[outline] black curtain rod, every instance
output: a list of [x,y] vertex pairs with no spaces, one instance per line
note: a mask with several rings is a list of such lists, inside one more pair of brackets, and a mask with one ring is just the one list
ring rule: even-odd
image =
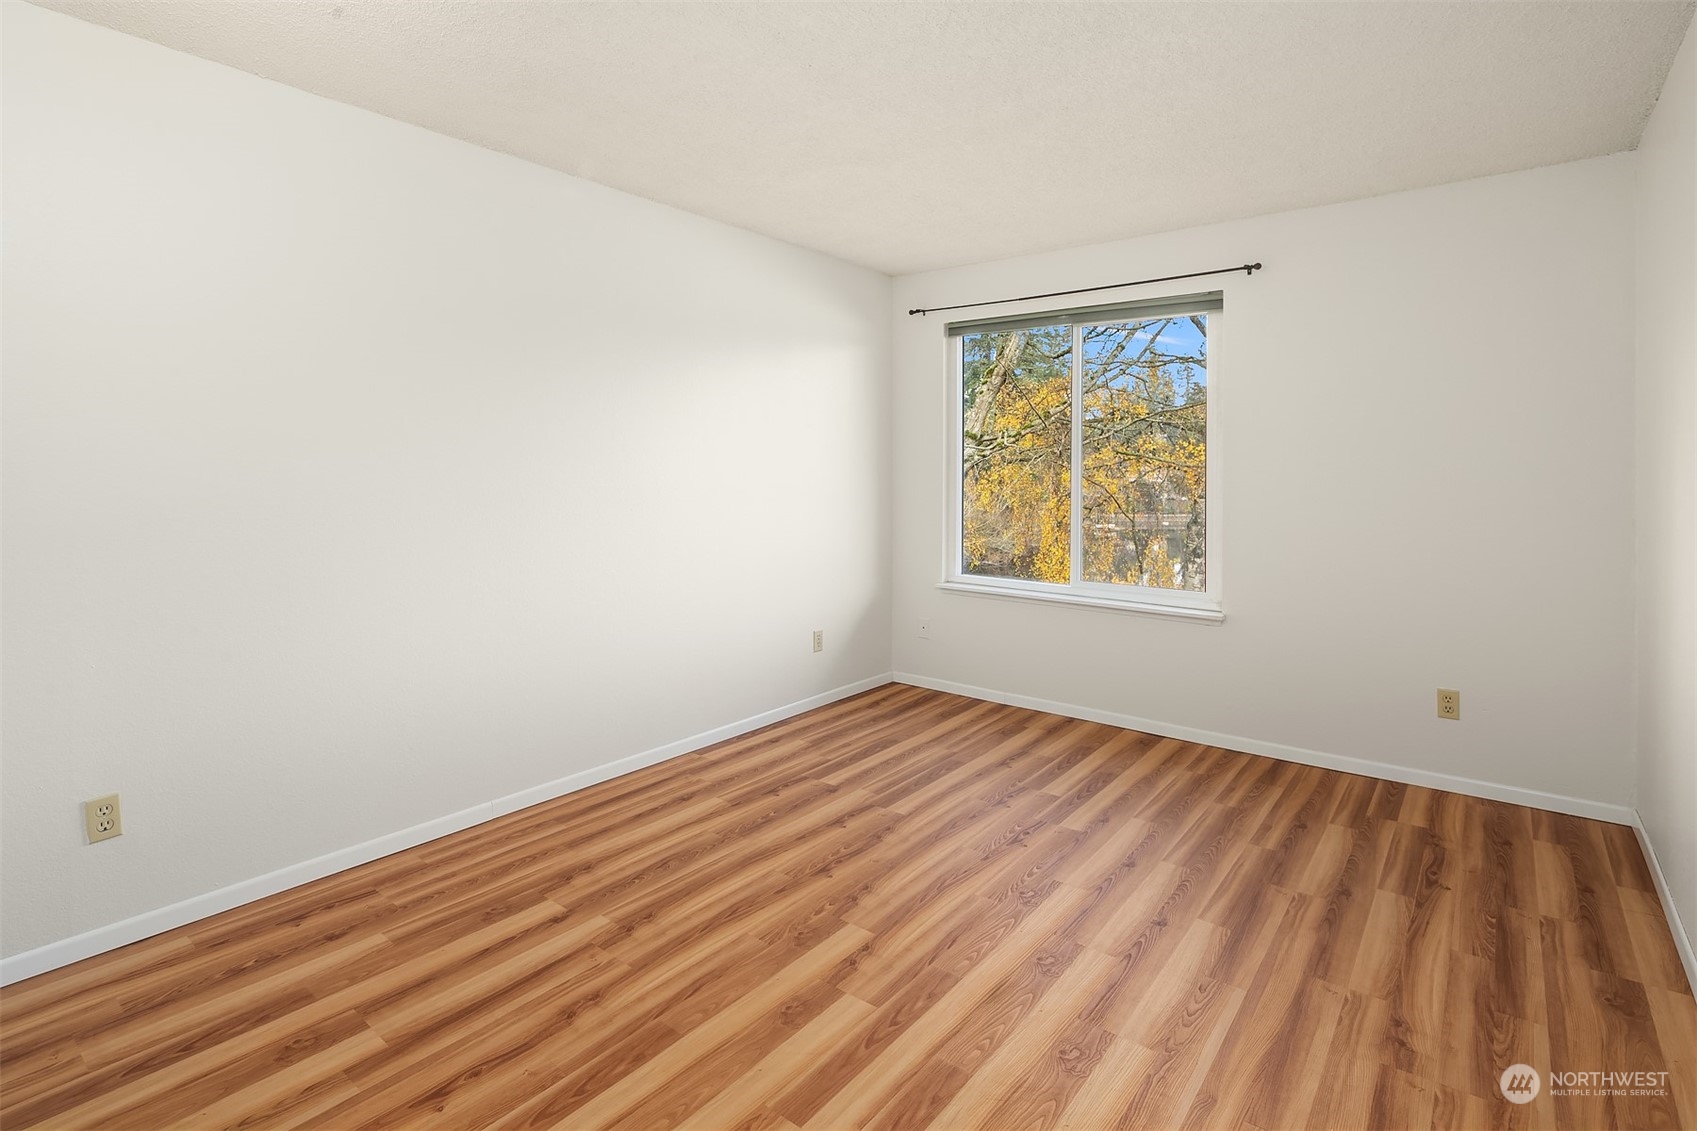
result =
[[947,311],[1047,298],[1060,297],[1084,293],[1232,273],[1242,271],[1249,275],[1262,267],[1262,263],[1256,262],[1232,267],[1112,284],[1022,296],[1007,299],[982,301],[929,308],[912,308],[907,311],[909,315],[923,315],[933,312]]

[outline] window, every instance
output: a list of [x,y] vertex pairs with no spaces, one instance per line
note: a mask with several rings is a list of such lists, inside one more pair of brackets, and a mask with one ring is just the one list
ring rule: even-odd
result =
[[1218,336],[1222,298],[1216,293],[1130,304],[956,323],[948,327],[954,362],[954,483],[950,558],[945,587],[1113,605],[1212,619],[1220,617],[1216,519],[1208,504],[1216,460],[1208,440],[1217,411],[1217,379],[1209,356]]

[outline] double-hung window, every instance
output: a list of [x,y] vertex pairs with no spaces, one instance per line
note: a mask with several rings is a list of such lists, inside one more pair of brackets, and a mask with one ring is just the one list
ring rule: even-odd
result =
[[1073,601],[1215,620],[1221,618],[1217,501],[1210,507],[1210,489],[1216,487],[1217,349],[1223,301],[1217,292],[1122,304],[951,323],[947,329],[953,363],[953,484],[946,588]]

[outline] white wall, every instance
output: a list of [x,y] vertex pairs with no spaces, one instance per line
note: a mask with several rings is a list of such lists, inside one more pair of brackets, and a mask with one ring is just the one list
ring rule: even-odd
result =
[[[1632,156],[1623,155],[1212,227],[902,278],[895,285],[895,671],[1224,735],[1620,806],[1633,799]],[[949,414],[943,316],[907,317],[905,310],[1210,268],[1260,259],[1263,273],[1223,277],[1226,307],[1210,385],[1219,391],[1224,543],[1212,557],[1222,565],[1226,621],[1218,627],[1098,610],[1037,605],[940,591]],[[1461,689],[1463,721],[1435,717],[1434,688]]]
[[[888,278],[21,4],[4,4],[4,459],[3,952],[9,955],[657,746],[888,670]],[[83,844],[79,801],[121,790],[127,835],[97,846]],[[810,652],[813,627],[827,631],[824,654]]]
[[1638,692],[1638,809],[1667,879],[1675,908],[1688,933],[1697,927],[1697,265],[1697,32],[1688,32],[1637,152],[1637,210]]

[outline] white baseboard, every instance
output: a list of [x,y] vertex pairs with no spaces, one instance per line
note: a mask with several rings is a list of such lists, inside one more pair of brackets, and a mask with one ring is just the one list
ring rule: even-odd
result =
[[704,732],[492,801],[493,816],[499,816],[574,792],[585,787],[712,745],[802,713],[892,682],[892,673],[885,672]]
[[1637,822],[1633,808],[1451,775],[1192,728],[1134,716],[935,679],[925,676],[898,672],[892,677],[898,682],[984,700],[1070,717],[1357,775],[1373,777],[1631,826]]
[[1691,939],[1678,913],[1659,860],[1640,815],[1634,810],[1633,826],[1652,877],[1690,988],[1697,990],[1697,957],[1694,953]]
[[85,959],[415,846],[516,811],[716,743],[890,682],[893,676],[885,672],[655,748],[309,860],[49,944],[0,959],[0,987]]
[[490,819],[489,807],[486,803],[234,884],[24,952],[0,960],[0,987],[82,960],[359,865],[438,838]]

